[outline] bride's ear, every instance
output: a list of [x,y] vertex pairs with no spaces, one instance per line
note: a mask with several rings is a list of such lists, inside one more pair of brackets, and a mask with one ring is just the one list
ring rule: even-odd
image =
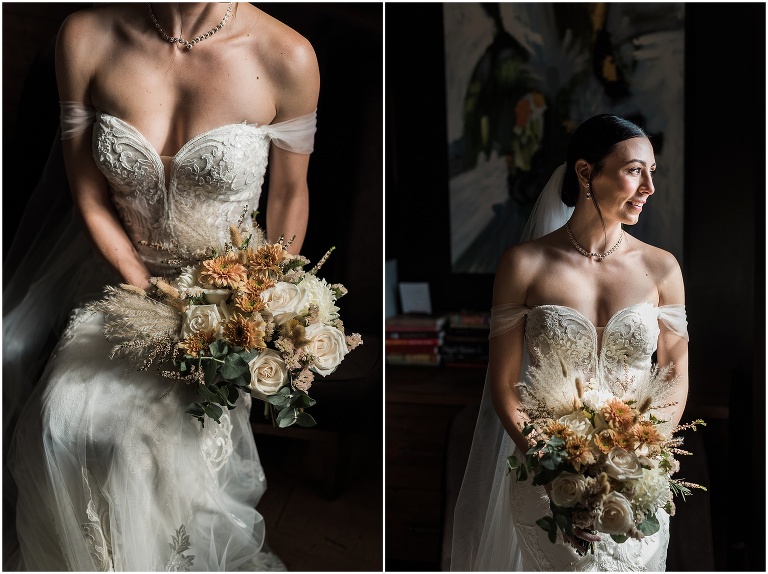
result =
[[581,159],[576,161],[575,165],[575,169],[580,188],[587,188],[590,180],[590,175],[592,170],[592,166],[585,160]]

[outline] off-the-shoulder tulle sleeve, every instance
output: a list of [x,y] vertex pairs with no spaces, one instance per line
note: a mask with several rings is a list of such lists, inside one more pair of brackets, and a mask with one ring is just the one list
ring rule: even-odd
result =
[[673,305],[663,305],[658,307],[658,318],[664,325],[674,333],[684,338],[688,341],[689,339],[687,328],[687,323],[685,305],[681,304],[675,304]]
[[60,110],[61,140],[72,139],[87,129],[95,121],[97,110],[94,108],[75,101],[60,101]]
[[314,137],[316,130],[316,110],[310,114],[285,121],[265,126],[267,132],[275,145],[281,148],[295,153],[306,154],[312,153],[314,144]]
[[489,338],[503,334],[511,330],[521,323],[530,310],[527,306],[512,304],[501,304],[492,307],[490,321],[490,331]]

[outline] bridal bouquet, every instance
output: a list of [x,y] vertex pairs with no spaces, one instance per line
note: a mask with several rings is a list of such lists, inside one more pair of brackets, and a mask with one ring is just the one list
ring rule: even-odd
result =
[[335,301],[347,292],[341,284],[330,285],[317,274],[332,249],[309,272],[303,269],[309,262],[307,258],[287,252],[288,242],[267,243],[258,229],[246,238],[234,224],[230,229],[231,242],[218,251],[211,249],[204,255],[175,254],[179,269],[174,279],[156,277],[151,279],[153,288],[148,291],[129,285],[109,286],[105,298],[90,305],[91,309],[105,315],[104,333],[109,340],[117,342],[110,357],[126,356],[142,371],[155,364],[163,377],[183,381],[196,387],[200,400],[191,404],[187,412],[204,424],[205,415],[219,423],[224,408],[233,409],[241,388],[262,401],[276,426],[314,426],[316,420],[304,410],[316,403],[308,393],[316,374],[326,376],[334,371],[348,352],[363,342],[359,334],[346,335]]
[[547,532],[550,540],[555,543],[558,529],[570,536],[573,527],[609,534],[614,541],[621,543],[630,538],[640,539],[658,531],[657,509],[663,508],[671,517],[675,510],[673,494],[690,495],[692,489],[705,487],[671,477],[680,469],[675,456],[692,454],[680,448],[684,440],[675,433],[705,424],[701,419],[673,428],[653,414],[654,410],[675,405],[664,401],[676,380],[666,380],[671,367],[660,369],[654,366],[640,381],[626,377],[611,387],[619,390],[618,395],[599,389],[597,381],[593,379],[584,384],[580,376],[573,376],[557,358],[539,356],[538,366],[529,369],[530,382],[519,384],[530,421],[524,425],[523,432],[532,445],[522,463],[514,456],[508,457],[508,464],[518,480],[526,480],[531,472],[533,485],[551,484],[550,503],[552,515],[541,518],[536,523]]

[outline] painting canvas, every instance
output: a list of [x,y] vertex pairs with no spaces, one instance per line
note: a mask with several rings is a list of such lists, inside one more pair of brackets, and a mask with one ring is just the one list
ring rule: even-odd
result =
[[504,248],[518,242],[533,204],[554,169],[565,160],[568,136],[582,121],[598,113],[613,113],[637,122],[651,137],[657,161],[656,192],[637,225],[627,229],[633,236],[672,252],[682,262],[683,223],[684,3],[447,3],[443,4],[445,55],[452,271],[458,273],[493,273]]

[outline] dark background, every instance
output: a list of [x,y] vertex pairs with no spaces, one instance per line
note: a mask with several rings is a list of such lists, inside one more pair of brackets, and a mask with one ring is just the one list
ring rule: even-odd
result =
[[[684,209],[684,245],[683,268],[690,339],[690,394],[684,421],[704,417],[709,425],[685,441],[699,463],[706,463],[703,478],[711,490],[678,503],[678,515],[672,518],[668,570],[765,570],[765,155],[765,5],[756,3],[686,3]],[[491,302],[493,276],[451,273],[445,87],[441,4],[388,4],[386,8],[386,102],[385,141],[387,237],[385,259],[397,259],[398,281],[429,281],[434,312],[441,313],[462,309],[489,310]],[[388,569],[436,569],[436,564],[407,563],[388,559]],[[692,464],[683,457],[683,473]]]

